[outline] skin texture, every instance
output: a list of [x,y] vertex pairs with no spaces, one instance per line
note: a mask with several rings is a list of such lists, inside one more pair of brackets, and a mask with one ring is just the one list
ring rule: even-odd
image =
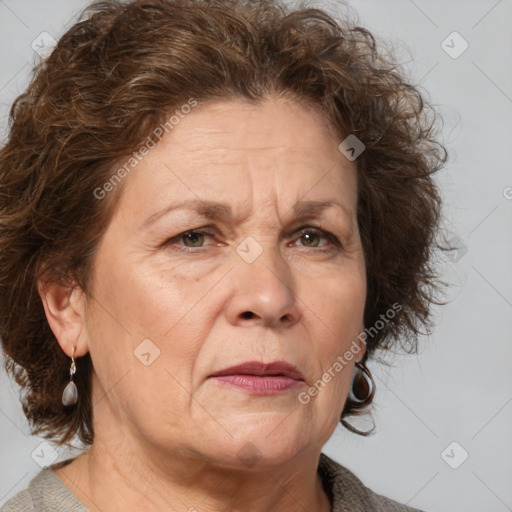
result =
[[[270,97],[258,106],[236,99],[202,104],[185,117],[127,176],[121,201],[98,248],[90,303],[77,287],[73,290],[53,283],[40,283],[40,293],[50,325],[66,355],[80,357],[89,351],[94,365],[93,388],[95,441],[88,451],[55,472],[91,511],[137,510],[264,511],[313,510],[330,511],[330,505],[316,470],[319,454],[336,427],[348,393],[355,362],[364,356],[365,345],[355,339],[362,330],[366,294],[365,263],[357,223],[357,169],[336,148],[340,142],[314,108],[282,97]],[[261,362],[286,361],[296,366],[305,379],[300,387],[273,395],[259,395],[221,385],[209,376],[217,370],[254,359]],[[234,214],[221,220],[204,218],[190,210],[173,210],[143,228],[144,221],[174,203],[195,199],[227,202]],[[298,394],[314,384],[356,340],[360,351],[307,405],[298,402]],[[333,201],[341,204],[305,218],[294,217],[293,208],[298,201]],[[160,350],[159,357],[146,367],[133,353],[145,338]],[[340,248],[322,234],[300,235],[299,230],[307,225],[331,232],[342,243]],[[263,250],[255,261],[249,264],[236,250],[240,247]],[[207,227],[213,235],[178,238],[186,231]],[[238,452],[253,454],[256,460],[251,466],[241,460]]]

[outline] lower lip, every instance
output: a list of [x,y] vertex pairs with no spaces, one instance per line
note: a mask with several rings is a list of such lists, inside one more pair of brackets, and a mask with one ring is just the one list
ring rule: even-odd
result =
[[212,377],[219,382],[226,385],[235,387],[249,391],[258,394],[264,394],[268,395],[275,394],[299,387],[303,381],[284,376],[267,376],[239,375],[225,375]]

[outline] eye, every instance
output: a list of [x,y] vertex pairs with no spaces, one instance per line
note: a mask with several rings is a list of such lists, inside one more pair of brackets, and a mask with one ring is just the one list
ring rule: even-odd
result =
[[[297,232],[299,236],[298,240],[302,240],[301,246],[306,248],[315,249],[315,252],[329,252],[341,248],[341,244],[336,236],[322,229],[307,226],[302,228]],[[171,247],[184,252],[196,253],[205,247],[205,237],[214,237],[215,233],[203,228],[201,229],[189,230],[174,237],[166,241],[162,247]],[[321,245],[321,239],[328,242]]]
[[341,248],[341,245],[339,241],[336,236],[328,232],[318,228],[304,227],[299,232],[299,240],[303,240],[302,245],[307,248],[313,248],[326,247],[326,249],[320,249],[321,252],[326,252],[333,249],[333,246],[329,247],[329,244],[319,245],[322,238],[330,243],[337,248]]
[[[319,245],[319,241],[321,237],[317,232],[310,230],[309,230],[302,233],[300,239],[305,241],[305,245],[309,247],[318,247]],[[316,239],[316,244],[315,242]]]
[[[203,247],[204,239],[209,236],[213,237],[215,233],[202,229],[198,229],[196,230],[190,230],[170,239],[164,243],[164,246],[168,246],[177,245],[178,250],[186,251],[191,252],[196,252],[189,249],[199,248]],[[179,244],[180,241],[184,241],[184,245]]]
[[202,242],[204,242],[204,239],[207,234],[208,233],[196,231],[192,231],[184,234],[178,238],[181,239],[185,242],[185,246],[192,247],[198,247],[202,246]]

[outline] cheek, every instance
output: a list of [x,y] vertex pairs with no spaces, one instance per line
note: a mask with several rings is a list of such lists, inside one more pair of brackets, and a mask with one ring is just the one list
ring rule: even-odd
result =
[[[100,342],[94,351],[95,359],[115,359],[116,375],[124,368],[131,368],[136,374],[145,370],[144,362],[151,363],[151,368],[162,367],[186,385],[191,379],[195,361],[210,327],[207,320],[199,323],[198,319],[207,319],[212,317],[211,299],[204,297],[205,291],[213,287],[218,278],[214,273],[202,280],[179,271],[166,260],[148,257],[139,263],[128,252],[124,258],[122,251],[110,256],[105,252],[97,268],[97,287],[95,291],[101,301],[98,311],[98,316],[94,321],[94,328],[103,330],[94,337]],[[150,371],[140,375],[141,383],[160,382],[162,377],[151,376]],[[110,370],[108,366],[101,372],[102,376]]]
[[362,326],[366,296],[366,283],[364,275],[359,270],[355,270],[350,273],[343,271],[343,275],[338,279],[327,280],[309,291],[306,304],[311,308],[312,313],[325,323],[325,327],[330,330],[332,334],[340,336],[339,341],[350,335],[354,334],[354,329],[359,330]]
[[[342,396],[347,394],[355,361],[363,355],[360,351],[361,343],[358,337],[362,333],[365,302],[366,298],[366,282],[362,273],[355,271],[350,274],[343,274],[343,278],[336,280],[332,279],[317,290],[314,296],[310,296],[312,322],[316,325],[314,338],[315,342],[315,351],[321,366],[318,370],[317,379],[323,375],[330,381],[319,403],[325,403],[333,401],[338,404]],[[346,357],[344,356],[350,349],[354,350]]]
[[110,316],[110,322],[114,321],[129,335],[134,346],[146,338],[158,340],[162,340],[175,329],[179,326],[180,319],[184,318],[191,307],[190,303],[198,300],[193,294],[194,284],[181,275],[169,269],[152,268],[147,265],[139,265],[119,255],[114,266],[105,264],[98,274],[104,276],[98,291]]
[[[167,387],[176,385],[175,379],[189,389],[193,377],[194,367],[201,349],[211,327],[207,319],[211,317],[208,298],[201,300],[205,292],[205,283],[190,279],[178,273],[168,272],[164,277],[160,271],[153,274],[135,273],[136,277],[132,278],[133,297],[126,310],[133,333],[137,333],[137,344],[148,338],[151,342],[145,341],[149,349],[134,347],[137,354],[155,351],[158,355],[152,366],[164,371],[144,378],[146,382],[154,386],[161,382]],[[137,365],[136,371],[142,371]]]

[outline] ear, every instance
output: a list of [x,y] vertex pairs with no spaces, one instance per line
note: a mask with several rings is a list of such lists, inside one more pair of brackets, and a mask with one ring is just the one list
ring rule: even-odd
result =
[[48,323],[64,353],[69,357],[73,356],[78,357],[85,355],[88,351],[88,341],[85,335],[86,327],[85,323],[86,299],[85,295],[78,285],[64,285],[54,282],[48,282],[38,281],[38,291],[42,301]]
[[367,348],[366,341],[365,342],[366,336],[365,329],[364,325],[362,325],[360,331],[360,335],[357,336],[357,344],[359,348],[359,352],[357,353],[357,357],[356,362],[360,362],[363,358],[366,352]]

